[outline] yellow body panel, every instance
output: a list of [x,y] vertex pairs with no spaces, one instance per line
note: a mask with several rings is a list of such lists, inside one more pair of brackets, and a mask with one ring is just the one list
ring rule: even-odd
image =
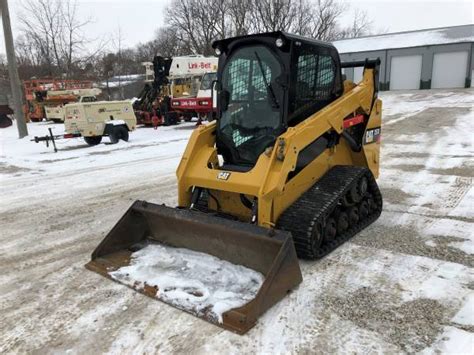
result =
[[365,69],[363,79],[358,85],[345,81],[344,86],[344,95],[294,127],[290,128],[278,138],[271,152],[262,153],[254,167],[249,172],[224,171],[219,168],[215,140],[216,122],[200,127],[193,132],[177,171],[180,206],[190,206],[191,191],[194,186],[209,189],[213,197],[209,199],[209,206],[212,210],[217,208],[214,198],[219,201],[220,211],[248,221],[250,217],[250,210],[241,203],[240,194],[257,197],[258,201],[258,224],[268,228],[273,227],[283,211],[291,205],[332,167],[336,165],[354,165],[368,167],[376,178],[378,176],[380,141],[363,145],[361,152],[353,152],[342,136],[338,145],[327,149],[289,181],[288,174],[295,170],[298,154],[307,146],[323,134],[330,131],[335,131],[340,134],[343,130],[343,120],[352,114],[363,113],[369,117],[366,130],[381,126],[381,101],[377,99],[373,102],[374,92],[373,69]]

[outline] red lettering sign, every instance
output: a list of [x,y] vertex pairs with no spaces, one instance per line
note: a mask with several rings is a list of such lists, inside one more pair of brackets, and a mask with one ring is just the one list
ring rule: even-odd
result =
[[197,68],[204,69],[210,69],[211,67],[211,63],[209,62],[202,62],[198,63],[194,62],[195,63],[188,63],[188,69],[199,69]]

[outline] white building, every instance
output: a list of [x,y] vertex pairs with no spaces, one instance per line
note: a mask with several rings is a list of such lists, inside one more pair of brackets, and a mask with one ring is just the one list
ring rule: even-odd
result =
[[[463,25],[451,27],[402,32],[341,40],[333,42],[340,54],[342,62],[347,61],[363,60],[367,58],[381,58],[381,64],[379,78],[381,90],[416,89],[443,88],[461,88],[473,86],[474,68],[474,25]],[[361,79],[363,68],[344,69],[347,78],[356,82]]]

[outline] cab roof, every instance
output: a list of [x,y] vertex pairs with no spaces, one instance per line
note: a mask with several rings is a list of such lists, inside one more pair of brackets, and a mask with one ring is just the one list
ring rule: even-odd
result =
[[212,48],[220,47],[225,48],[230,44],[237,41],[250,41],[261,38],[273,38],[277,39],[279,37],[288,42],[299,42],[307,44],[312,46],[319,47],[324,47],[336,50],[338,49],[330,43],[289,33],[282,31],[276,31],[274,32],[270,32],[254,34],[234,37],[214,41],[212,44]]

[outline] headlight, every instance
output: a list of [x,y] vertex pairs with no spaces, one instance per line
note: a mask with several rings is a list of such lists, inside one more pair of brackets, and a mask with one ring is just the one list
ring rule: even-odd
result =
[[282,38],[277,38],[275,42],[276,46],[280,48],[281,47],[284,45],[284,42]]
[[209,105],[209,101],[199,101],[199,105],[205,106]]
[[218,56],[220,56],[222,53],[221,49],[218,47],[216,47],[215,50],[215,54]]
[[172,102],[172,105],[175,106],[179,106],[180,104],[180,102],[179,101],[176,101]]

